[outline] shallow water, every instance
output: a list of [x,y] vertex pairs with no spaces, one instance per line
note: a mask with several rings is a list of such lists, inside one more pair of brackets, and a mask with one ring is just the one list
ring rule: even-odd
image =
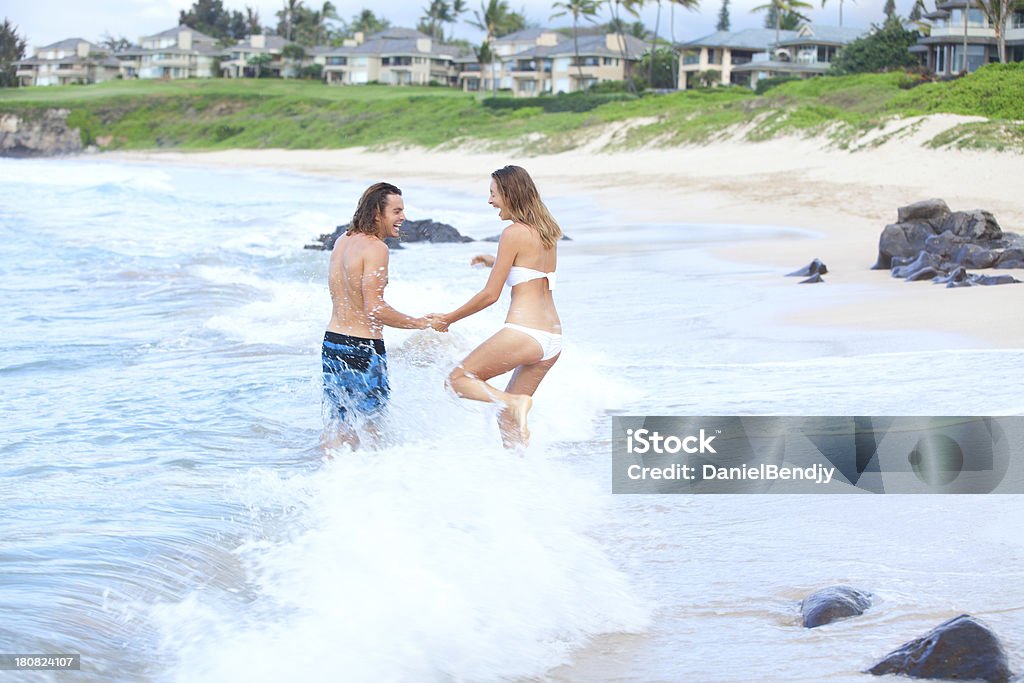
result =
[[[888,651],[950,617],[968,611],[994,627],[1020,670],[1024,627],[1020,498],[1007,496],[610,496],[610,414],[1010,415],[1024,412],[1022,394],[1004,383],[1024,371],[1024,350],[983,349],[966,335],[779,327],[773,320],[793,307],[794,283],[768,268],[715,261],[705,249],[740,234],[749,239],[793,231],[781,226],[628,225],[595,213],[586,197],[548,199],[574,240],[560,246],[558,303],[566,334],[566,351],[538,392],[531,424],[535,442],[521,460],[500,450],[492,409],[458,402],[442,392],[443,377],[458,360],[502,323],[506,301],[457,325],[450,335],[387,330],[394,400],[384,448],[320,462],[319,343],[328,314],[325,253],[301,247],[346,220],[363,185],[268,171],[226,171],[78,159],[0,162],[0,410],[0,539],[0,652],[81,652],[81,680],[248,680],[445,681],[534,680],[851,681]],[[392,254],[389,302],[415,314],[455,307],[480,288],[486,273],[466,266],[471,255],[494,245],[413,245]],[[501,231],[481,188],[480,197],[405,184],[408,216],[449,222],[478,239]],[[799,628],[796,604],[810,591],[838,582],[873,590],[881,602],[863,617],[812,632]],[[871,293],[830,286],[798,290],[805,301],[852,301]],[[19,674],[19,680],[51,680],[53,674]]]

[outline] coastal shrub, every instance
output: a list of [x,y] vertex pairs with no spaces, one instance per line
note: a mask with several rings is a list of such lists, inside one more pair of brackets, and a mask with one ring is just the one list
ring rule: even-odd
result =
[[890,108],[895,111],[922,114],[939,112],[981,116],[993,119],[1016,121],[1024,120],[1024,98],[1019,94],[1024,93],[1024,62],[1002,64],[997,63],[985,65],[972,74],[947,82],[925,83],[913,89],[902,92],[890,102]]
[[804,80],[797,76],[779,75],[758,80],[755,88],[755,92],[757,95],[761,95],[771,89],[788,82]]
[[587,91],[551,97],[521,98],[498,97],[488,98],[482,101],[484,106],[491,109],[515,109],[540,107],[544,111],[549,113],[560,112],[573,112],[580,113],[589,111],[611,102],[637,99],[636,95],[624,93],[592,94]]
[[79,129],[80,138],[83,146],[87,146],[95,144],[96,139],[100,132],[102,124],[98,117],[92,112],[84,109],[75,109],[69,114],[67,120],[67,124],[69,128],[75,128]]
[[904,69],[918,64],[918,58],[909,52],[909,48],[917,43],[918,33],[904,28],[901,19],[896,15],[891,15],[884,24],[868,34],[855,40],[841,49],[830,65],[829,73],[836,75],[870,72],[879,72]]

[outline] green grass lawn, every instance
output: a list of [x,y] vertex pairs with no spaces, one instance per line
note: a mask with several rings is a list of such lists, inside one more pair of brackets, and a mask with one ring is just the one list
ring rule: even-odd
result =
[[442,87],[329,86],[313,81],[266,79],[213,79],[178,81],[115,81],[96,85],[0,89],[0,110],[31,117],[50,107],[70,109],[69,124],[80,129],[85,144],[101,141],[112,149],[185,149],[268,148],[323,149],[359,146],[378,147],[397,144],[433,148],[458,146],[467,142],[490,147],[524,147],[536,152],[557,152],[587,143],[605,124],[630,121],[629,132],[612,144],[622,147],[703,143],[747,123],[747,138],[757,140],[788,134],[829,136],[839,147],[893,118],[943,112],[984,116],[991,121],[970,126],[935,143],[955,146],[1024,150],[1024,97],[1024,64],[990,65],[967,77],[951,82],[920,84],[904,72],[816,78],[784,83],[760,96],[745,88],[720,88],[616,99],[594,97],[577,111],[549,111],[531,104],[517,108],[483,106],[480,96]]

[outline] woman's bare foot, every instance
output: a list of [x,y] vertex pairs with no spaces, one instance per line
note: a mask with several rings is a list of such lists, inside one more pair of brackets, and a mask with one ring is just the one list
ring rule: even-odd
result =
[[512,394],[509,399],[506,406],[511,421],[518,431],[521,440],[523,445],[528,444],[530,433],[527,424],[527,416],[532,407],[532,397],[524,394]]

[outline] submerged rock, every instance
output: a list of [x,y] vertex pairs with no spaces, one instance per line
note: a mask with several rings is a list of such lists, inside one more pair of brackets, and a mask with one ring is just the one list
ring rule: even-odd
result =
[[815,592],[804,599],[801,604],[801,611],[804,628],[814,628],[828,624],[841,619],[860,615],[872,605],[872,597],[870,593],[847,586],[840,585],[828,587]]
[[[391,249],[401,249],[401,242],[459,243],[475,241],[470,237],[461,235],[457,229],[450,225],[437,222],[429,219],[415,221],[407,220],[402,224],[400,241],[388,237],[385,241]],[[332,250],[336,240],[348,230],[350,224],[346,223],[337,227],[333,233],[320,235],[317,239],[317,243],[305,245],[305,249]]]
[[965,614],[945,622],[923,636],[907,643],[887,656],[868,671],[874,675],[896,674],[919,678],[963,680],[981,680],[990,683],[1006,683],[1011,677],[1006,653],[997,636],[977,619]]

